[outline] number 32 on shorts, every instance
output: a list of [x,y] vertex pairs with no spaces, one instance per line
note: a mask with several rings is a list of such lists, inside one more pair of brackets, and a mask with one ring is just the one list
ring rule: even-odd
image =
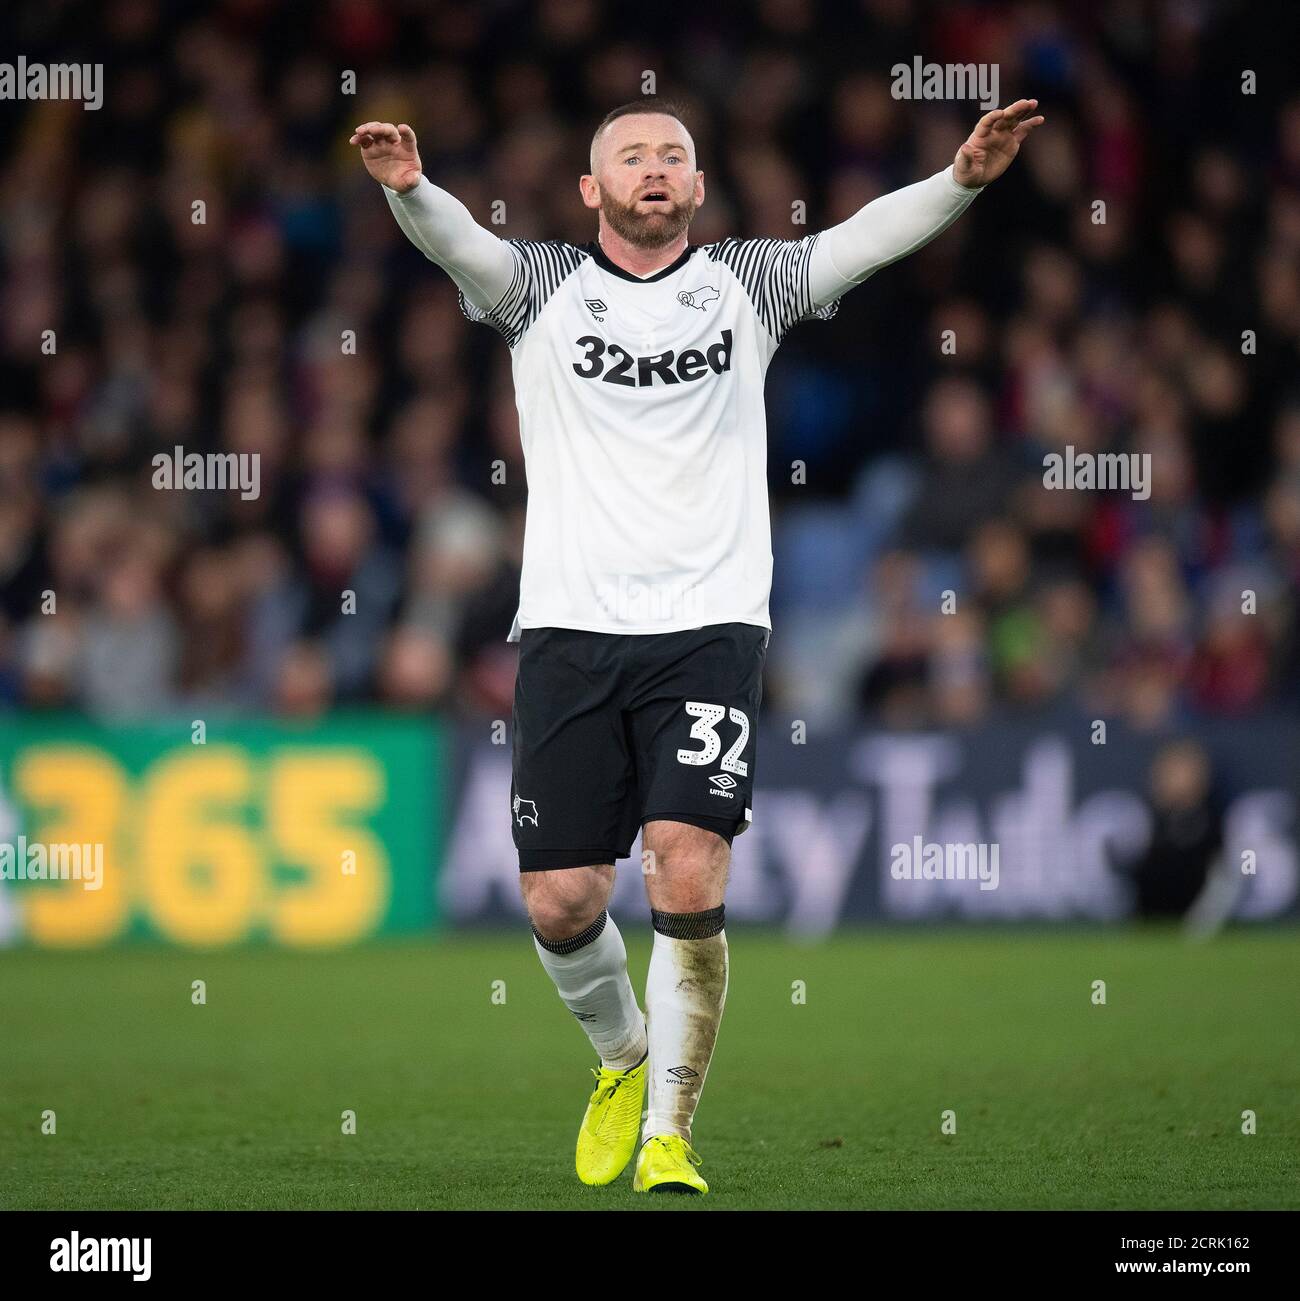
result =
[[679,749],[677,753],[678,762],[701,767],[710,764],[717,758],[722,744],[715,726],[726,716],[740,728],[739,736],[721,760],[721,768],[742,777],[747,776],[747,764],[739,758],[749,737],[750,725],[746,714],[738,708],[692,701],[686,701],[685,706],[686,713],[695,718],[690,731],[691,739],[704,742],[703,750]]

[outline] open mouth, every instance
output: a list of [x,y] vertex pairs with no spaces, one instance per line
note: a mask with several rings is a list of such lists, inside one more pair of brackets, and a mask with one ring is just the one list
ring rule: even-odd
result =
[[669,201],[667,193],[659,191],[652,191],[642,196],[642,201],[646,202],[665,203]]

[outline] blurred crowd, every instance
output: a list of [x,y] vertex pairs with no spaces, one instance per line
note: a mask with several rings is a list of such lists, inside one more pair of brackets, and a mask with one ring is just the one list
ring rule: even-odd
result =
[[[1017,162],[939,241],[849,292],[835,321],[801,324],[778,352],[767,381],[776,565],[767,703],[813,721],[867,708],[892,726],[964,725],[998,711],[1070,706],[1156,728],[1198,713],[1235,716],[1300,704],[1300,115],[1292,8],[1209,3],[925,4],[908,0],[771,0],[678,8],[551,0],[456,3],[106,0],[90,9],[53,0],[4,15],[4,48],[34,59],[103,61],[105,104],[4,103],[0,165],[0,710],[74,708],[101,717],[268,712],[306,717],[348,703],[508,717],[516,651],[505,640],[515,608],[526,491],[508,352],[496,333],[463,320],[451,282],[407,242],[346,138],[359,120],[410,122],[427,172],[486,224],[503,203],[500,235],[589,241],[595,225],[576,192],[595,123],[645,84],[685,104],[709,193],[690,231],[693,244],[734,234],[800,238],[945,165],[983,111],[975,104],[894,99],[889,68],[899,61],[996,62],[1003,102],[1035,96],[1048,119]],[[260,454],[261,494],[154,488],[151,457],[174,449]],[[1043,456],[1064,450],[1150,454],[1151,495],[1045,488]]]

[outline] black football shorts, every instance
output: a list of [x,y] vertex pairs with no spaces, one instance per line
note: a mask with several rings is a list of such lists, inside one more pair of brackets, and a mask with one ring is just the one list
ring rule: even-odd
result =
[[641,824],[662,818],[711,829],[728,841],[747,828],[751,815],[757,724],[769,631],[756,625],[730,623],[671,633],[634,635],[552,628],[522,629],[514,705],[511,819],[522,872],[605,864],[628,857]]

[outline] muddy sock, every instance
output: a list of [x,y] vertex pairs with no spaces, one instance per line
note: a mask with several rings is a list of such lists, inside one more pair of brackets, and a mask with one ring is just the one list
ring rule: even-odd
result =
[[643,1127],[643,1140],[657,1134],[676,1134],[690,1142],[692,1123],[714,1047],[726,997],[728,978],[728,950],[724,929],[724,906],[698,913],[664,913],[652,909],[654,938],[646,989],[646,1010],[649,1029],[650,1058],[648,1112]]

